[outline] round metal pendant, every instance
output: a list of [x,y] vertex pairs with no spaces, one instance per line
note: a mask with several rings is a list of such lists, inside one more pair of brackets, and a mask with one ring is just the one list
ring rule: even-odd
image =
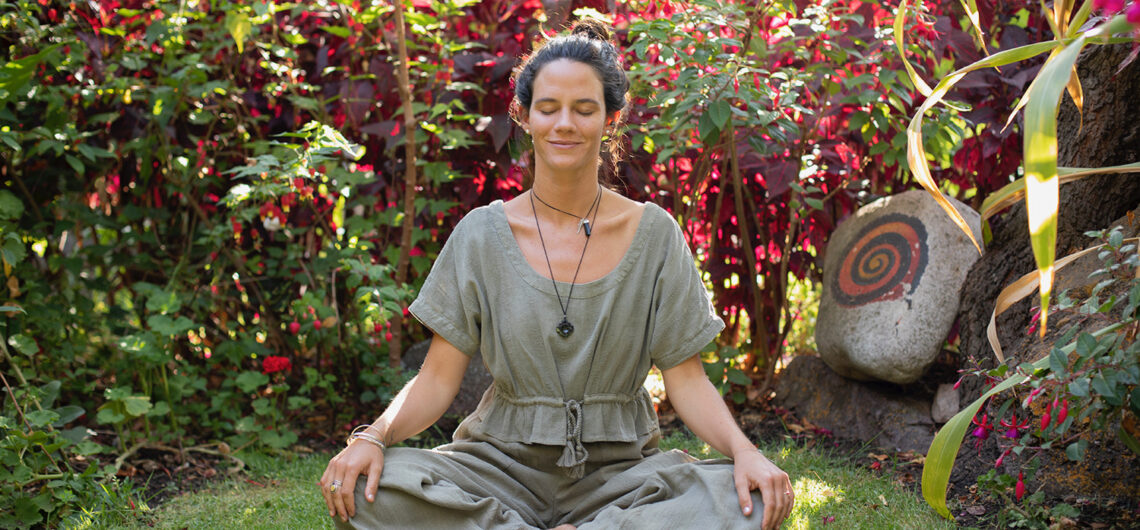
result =
[[556,326],[556,331],[558,335],[564,338],[568,337],[572,334],[574,330],[574,326],[565,318]]

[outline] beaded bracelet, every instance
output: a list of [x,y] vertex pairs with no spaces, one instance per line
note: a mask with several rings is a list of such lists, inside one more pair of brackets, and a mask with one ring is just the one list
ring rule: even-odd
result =
[[362,439],[379,447],[382,451],[386,450],[386,445],[382,440],[367,432],[367,429],[372,426],[369,424],[358,426],[351,432],[346,441],[346,446],[351,444],[358,439]]

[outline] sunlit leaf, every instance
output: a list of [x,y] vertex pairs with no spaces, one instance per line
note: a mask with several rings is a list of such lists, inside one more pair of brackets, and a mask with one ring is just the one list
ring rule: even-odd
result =
[[1067,86],[1077,58],[1088,39],[1083,35],[1067,46],[1050,62],[1043,66],[1033,85],[1025,96],[1025,129],[1023,133],[1026,204],[1031,243],[1039,273],[1041,313],[1040,335],[1044,336],[1047,328],[1050,299],[1054,274],[1053,267],[1057,228],[1057,216],[1059,205],[1059,181],[1057,171],[1057,146],[1056,129],[1057,111],[1062,93]]
[[[1024,198],[1025,181],[1023,177],[1003,187],[999,190],[990,194],[983,203],[980,210],[982,219],[986,220],[1016,203]],[[1096,175],[1120,173],[1140,173],[1140,162],[1100,168],[1078,168],[1058,167],[1059,183],[1064,184],[1089,176]]]
[[233,38],[239,54],[243,53],[244,49],[244,42],[246,38],[250,33],[252,26],[248,16],[243,13],[237,12],[231,12],[226,15],[225,25]]
[[927,155],[922,140],[922,123],[924,114],[935,105],[939,103],[948,91],[969,72],[979,69],[1008,64],[1024,60],[1048,51],[1057,45],[1053,41],[1033,44],[996,53],[960,69],[952,73],[938,83],[930,95],[915,113],[907,128],[907,161],[913,176],[936,200],[958,226],[971,240],[980,254],[981,246],[961,216],[941,192],[933,179],[926,159]]
[[904,25],[908,4],[908,0],[901,0],[896,16],[893,27],[893,35],[895,45],[899,52],[899,56],[908,74],[909,78],[919,92],[925,96],[930,97],[932,91],[928,84],[919,76],[910,63],[906,56],[904,41],[905,30]]

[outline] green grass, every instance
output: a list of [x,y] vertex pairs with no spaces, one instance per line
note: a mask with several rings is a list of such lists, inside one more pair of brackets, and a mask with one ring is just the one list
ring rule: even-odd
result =
[[[826,450],[817,447],[809,449],[790,442],[779,446],[760,446],[761,451],[790,475],[796,500],[792,513],[783,528],[801,529],[826,527],[840,529],[881,529],[918,528],[923,529],[958,528],[952,522],[941,518],[916,494],[895,483],[889,475],[879,475],[850,463],[840,456],[828,454]],[[716,458],[722,456],[693,436],[677,433],[664,439],[661,446],[666,449],[682,449],[699,458]]]
[[[252,484],[244,478],[230,478],[203,491],[176,496],[154,510],[142,521],[136,522],[133,528],[233,528],[252,529],[331,528],[332,524],[315,483],[326,464],[330,455],[316,454],[289,459],[258,454],[243,455],[250,468],[248,479],[263,485]],[[790,442],[780,446],[761,447],[765,454],[791,475],[796,498],[796,506],[784,528],[797,529],[826,527],[840,529],[955,528],[953,523],[940,518],[918,496],[892,481],[892,476],[876,474],[817,447],[809,449]],[[693,436],[679,433],[665,438],[661,444],[664,449],[682,448],[698,458],[713,458],[721,456]],[[96,519],[82,529],[124,528],[117,516],[116,523]]]
[[228,528],[277,530],[290,529],[333,528],[316,483],[331,455],[315,454],[289,458],[255,453],[240,454],[250,468],[244,477],[229,478],[202,491],[179,495],[168,500],[132,525],[124,525],[120,517],[96,517],[88,524],[69,527],[97,530],[113,528],[206,529]]

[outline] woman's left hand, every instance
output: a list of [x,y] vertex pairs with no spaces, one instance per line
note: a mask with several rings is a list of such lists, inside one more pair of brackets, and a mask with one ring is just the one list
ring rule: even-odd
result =
[[764,507],[763,520],[763,529],[768,530],[776,530],[790,514],[794,503],[794,495],[788,475],[765,457],[759,451],[751,450],[734,455],[734,480],[742,511],[746,515],[751,515],[753,508],[751,490],[760,490]]

